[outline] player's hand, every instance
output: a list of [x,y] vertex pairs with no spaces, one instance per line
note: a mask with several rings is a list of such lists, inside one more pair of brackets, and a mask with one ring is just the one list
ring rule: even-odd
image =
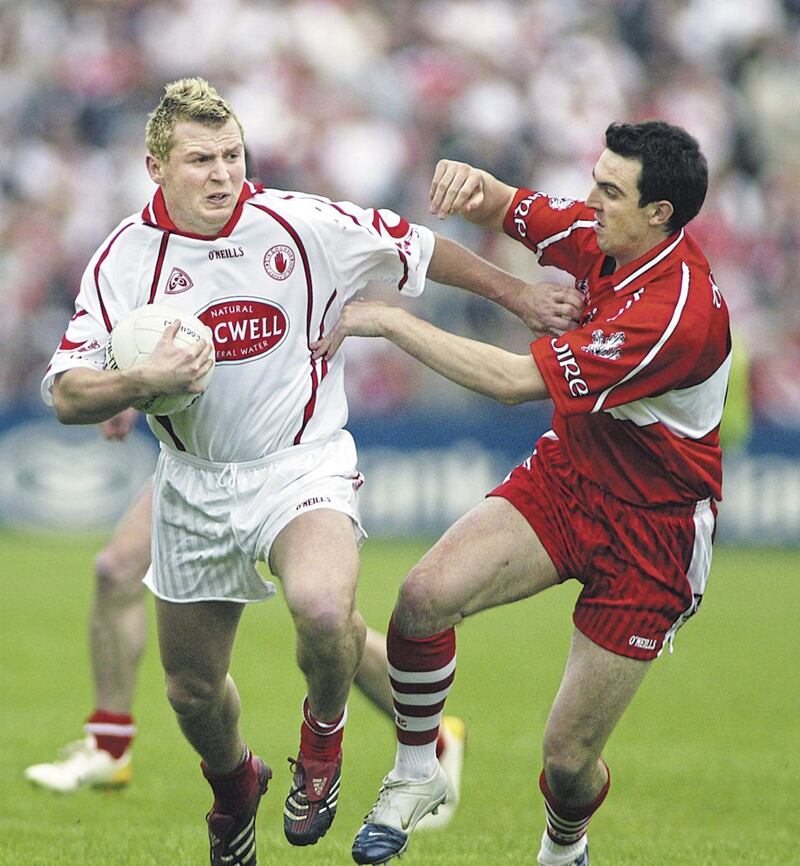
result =
[[440,160],[437,164],[429,193],[430,211],[442,220],[453,214],[459,214],[475,224],[490,230],[502,232],[504,219],[518,189],[501,181],[487,172],[464,163],[451,160]]
[[181,322],[177,319],[167,327],[147,360],[139,368],[153,394],[169,395],[187,393],[202,393],[205,389],[197,383],[214,365],[213,346],[207,341],[198,341],[188,346],[179,346],[174,343],[174,338],[180,328]]
[[484,176],[481,171],[465,163],[445,159],[438,161],[429,191],[430,212],[442,220],[453,214],[468,214],[482,206],[484,202]]
[[386,320],[398,309],[377,301],[367,301],[358,299],[346,305],[342,310],[339,318],[329,333],[310,345],[312,352],[312,358],[328,360],[333,357],[347,336],[375,337],[384,335]]
[[119,441],[125,439],[134,427],[138,413],[138,411],[132,408],[128,408],[106,420],[99,424],[99,428],[101,433],[106,440],[115,441]]
[[572,286],[548,282],[536,282],[520,292],[513,307],[513,312],[517,315],[537,334],[547,334],[558,336],[577,327],[580,323],[584,308],[584,296]]

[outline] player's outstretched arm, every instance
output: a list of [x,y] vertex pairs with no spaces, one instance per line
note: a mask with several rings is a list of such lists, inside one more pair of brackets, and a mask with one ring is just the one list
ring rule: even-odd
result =
[[459,287],[498,303],[516,315],[536,334],[560,335],[578,326],[583,310],[584,298],[574,287],[550,282],[529,283],[495,266],[456,242],[436,233],[436,243],[428,270],[428,277],[438,282]]
[[196,384],[213,364],[211,344],[201,340],[188,347],[175,346],[174,339],[181,322],[177,320],[166,328],[159,342],[147,360],[125,371],[97,370],[76,367],[68,370],[58,376],[53,385],[53,404],[59,421],[65,424],[87,424],[103,422],[140,400],[159,394],[201,393],[203,388]]
[[452,334],[414,316],[401,308],[389,306],[379,302],[357,300],[345,306],[337,323],[326,337],[312,345],[314,358],[330,359],[347,336],[385,337],[404,351],[451,381],[504,403],[514,404],[547,397],[548,391],[531,355],[520,356],[494,346]]
[[444,159],[437,163],[429,193],[431,213],[443,219],[453,214],[460,214],[472,222],[485,228],[503,232],[503,220],[517,189],[502,182],[486,171],[475,168],[465,163]]

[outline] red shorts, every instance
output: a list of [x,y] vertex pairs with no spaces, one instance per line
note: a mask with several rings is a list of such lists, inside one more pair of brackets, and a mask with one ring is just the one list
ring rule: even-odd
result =
[[561,582],[574,577],[584,584],[572,617],[576,627],[599,646],[622,656],[646,660],[655,658],[700,604],[709,572],[716,515],[716,505],[709,499],[690,505],[642,507],[618,499],[577,472],[563,455],[557,441],[541,440],[530,459],[515,469],[505,482],[487,494],[507,499],[528,521],[556,566]]

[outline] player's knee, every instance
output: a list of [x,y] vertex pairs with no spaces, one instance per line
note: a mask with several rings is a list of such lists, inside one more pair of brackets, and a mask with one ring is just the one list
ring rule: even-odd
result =
[[140,575],[125,562],[123,558],[118,555],[111,548],[104,548],[96,557],[94,563],[94,573],[97,590],[101,597],[113,599],[134,597],[143,593],[143,585],[140,579]]
[[168,701],[177,715],[190,717],[199,715],[207,711],[219,698],[222,692],[222,685],[200,677],[176,674],[168,674],[166,680],[166,689]]
[[292,608],[297,628],[307,642],[323,644],[337,643],[346,638],[353,628],[353,609],[350,604],[330,593],[317,593],[296,601]]
[[586,774],[597,763],[599,755],[589,742],[571,741],[552,734],[545,737],[543,751],[543,760],[545,772],[551,788],[559,798],[568,800],[573,792],[582,787]]
[[423,572],[413,570],[406,579],[400,589],[397,603],[393,617],[396,628],[404,635],[410,637],[430,635],[439,631],[443,628],[442,610],[434,592],[432,582],[427,580]]

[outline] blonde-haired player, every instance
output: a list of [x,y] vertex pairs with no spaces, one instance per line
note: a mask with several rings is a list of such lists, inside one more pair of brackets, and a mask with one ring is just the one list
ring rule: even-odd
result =
[[[249,750],[239,726],[240,698],[228,670],[238,623],[246,604],[272,597],[276,588],[254,566],[263,559],[280,582],[295,625],[297,661],[308,683],[300,727],[300,744],[284,812],[284,831],[292,845],[315,844],[332,824],[338,803],[347,696],[362,656],[367,628],[355,605],[359,544],[363,538],[356,493],[362,482],[347,422],[343,359],[316,361],[310,347],[336,320],[346,300],[375,280],[413,297],[423,291],[427,276],[497,300],[542,330],[571,327],[576,309],[496,268],[452,242],[393,213],[300,193],[267,189],[246,180],[242,126],[228,103],[203,79],[183,79],[169,85],[149,121],[146,167],[158,189],[142,211],[123,220],[101,245],[86,269],[63,349],[56,351],[41,388],[63,423],[100,423],[142,398],[158,393],[195,393],[215,351],[216,369],[208,390],[183,413],[147,419],[161,446],[154,495],[152,562],[145,581],[154,594],[160,650],[168,697],[185,737],[202,757],[202,768],[215,796],[207,818],[212,863],[256,863],[255,814],[272,772]],[[115,322],[130,309],[165,298],[210,326],[215,342],[181,349],[171,342],[178,323],[169,326],[147,362],[123,372],[102,369],[103,347]]]

